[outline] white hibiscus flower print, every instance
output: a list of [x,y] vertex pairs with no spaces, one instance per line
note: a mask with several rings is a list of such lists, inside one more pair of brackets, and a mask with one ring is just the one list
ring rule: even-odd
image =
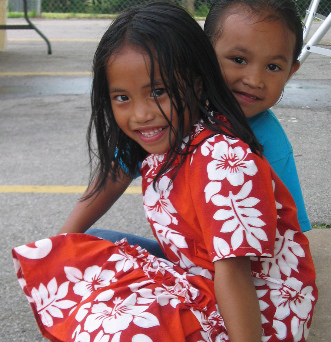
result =
[[165,176],[160,179],[157,185],[158,191],[156,192],[153,187],[153,183],[150,184],[145,192],[144,201],[145,212],[147,217],[148,218],[158,223],[166,226],[170,224],[170,223],[177,224],[178,222],[176,218],[173,214],[176,214],[177,212],[168,198],[173,187],[171,183],[171,179]]
[[294,338],[294,342],[299,342],[300,340],[301,342],[303,335],[306,341],[307,339],[309,334],[309,330],[308,325],[309,319],[305,320],[300,320],[296,317],[293,317],[291,321],[291,331]]
[[135,293],[136,291],[140,296],[137,300],[138,305],[139,304],[149,304],[155,301],[161,306],[165,306],[169,304],[174,308],[180,303],[180,301],[177,296],[174,295],[165,290],[164,288],[158,287],[154,290],[146,288],[138,289],[139,284],[133,284],[128,286],[132,289]]
[[82,329],[80,325],[78,325],[74,332],[73,331],[72,338],[74,338],[74,342],[90,342],[90,335],[86,332],[81,332],[81,328]]
[[139,266],[136,259],[132,255],[128,254],[123,251],[119,249],[119,254],[112,254],[112,256],[107,260],[112,262],[116,261],[116,263],[115,267],[117,272],[122,271],[126,272],[131,269],[135,269],[139,267]]
[[[253,207],[259,202],[259,199],[252,197],[248,197],[252,189],[252,181],[247,181],[242,187],[236,196],[230,190],[228,198],[221,195],[216,195],[212,197],[212,202],[218,206],[224,207],[227,209],[220,209],[214,214],[213,219],[220,221],[224,221],[220,231],[223,233],[227,233],[232,232],[231,241],[231,246],[234,251],[243,243],[244,235],[245,235],[247,241],[250,246],[262,253],[262,249],[260,240],[267,241],[267,236],[265,232],[261,227],[265,226],[265,222],[258,217],[262,215],[260,211]],[[227,254],[227,250],[224,243],[217,242],[222,247],[218,247],[218,251],[223,249]]]
[[144,334],[137,334],[133,336],[132,341],[133,342],[153,342],[153,340],[151,338]]
[[253,160],[246,160],[248,154],[251,153],[248,148],[245,153],[242,147],[233,147],[225,141],[220,142],[215,144],[212,153],[212,157],[215,159],[207,165],[208,178],[212,181],[220,181],[226,179],[234,186],[242,185],[244,182],[244,174],[252,176],[256,174],[257,168]]
[[73,288],[74,293],[78,295],[83,297],[83,300],[89,297],[93,292],[102,287],[108,286],[112,282],[116,282],[117,280],[114,276],[115,272],[108,270],[102,270],[102,268],[95,265],[90,267],[85,270],[84,275],[79,269],[72,267],[66,267],[64,268],[67,278],[72,282],[76,283]]
[[201,146],[201,152],[203,156],[208,156],[210,153],[214,148],[212,143],[215,142],[215,136],[212,136],[212,137],[206,140]]
[[163,161],[164,157],[164,155],[150,155],[143,161],[142,166],[143,169],[147,164],[149,168],[149,169],[146,174],[146,176],[149,176],[148,181],[149,182],[151,182],[152,181],[154,176],[156,175],[155,170],[159,164]]
[[223,319],[218,310],[213,312],[208,316],[204,313],[199,310],[195,310],[191,307],[191,311],[195,316],[200,323],[203,330],[201,333],[202,337],[203,337],[203,341],[208,341],[223,342],[229,341],[227,334],[223,333],[218,334],[215,340],[215,333],[219,332],[222,326],[225,330],[224,326],[224,322]]
[[47,288],[44,284],[39,284],[39,289],[33,288],[31,292],[32,297],[36,305],[37,312],[41,317],[42,321],[45,326],[50,327],[54,325],[53,317],[58,318],[63,318],[64,316],[61,309],[67,309],[72,307],[77,304],[76,302],[69,300],[64,299],[68,293],[69,281],[62,284],[58,287],[55,277],[47,284]]
[[268,285],[272,288],[270,296],[271,299],[276,308],[275,318],[281,321],[290,315],[291,311],[300,319],[307,319],[308,316],[312,309],[312,303],[315,299],[312,294],[313,288],[312,286],[307,286],[302,288],[303,283],[295,278],[289,278],[282,284],[276,284],[276,283]]
[[114,334],[127,329],[132,322],[142,328],[148,328],[159,325],[159,322],[156,316],[152,315],[151,313],[145,312],[148,308],[148,306],[144,306],[136,305],[137,301],[137,294],[135,293],[123,300],[118,297],[113,300],[114,307],[109,307],[104,303],[100,303],[92,305],[92,313],[87,318],[85,322],[84,329],[89,332],[93,332],[102,326],[105,333]]

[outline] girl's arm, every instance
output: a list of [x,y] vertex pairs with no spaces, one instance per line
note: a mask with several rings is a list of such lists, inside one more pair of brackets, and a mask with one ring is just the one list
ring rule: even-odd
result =
[[262,336],[262,331],[261,314],[255,287],[251,275],[251,267],[249,257],[236,257],[219,260],[214,263],[215,269],[215,292],[217,303],[229,335],[231,342],[261,342]]
[[[120,171],[121,175],[115,183],[110,177],[104,189],[104,190],[88,199],[78,202],[72,211],[62,227],[57,234],[66,233],[83,233],[95,223],[100,218],[104,215],[124,192],[131,182],[132,178],[128,177],[124,172]],[[84,192],[84,196],[88,195],[93,188],[93,184]]]

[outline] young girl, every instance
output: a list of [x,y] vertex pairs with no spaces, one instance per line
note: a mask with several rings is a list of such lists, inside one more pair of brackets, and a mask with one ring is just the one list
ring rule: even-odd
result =
[[261,147],[251,131],[239,106],[224,83],[213,47],[198,24],[182,9],[168,4],[156,3],[128,10],[117,18],[102,38],[95,54],[91,120],[90,129],[95,128],[98,147],[98,164],[90,195],[102,192],[110,173],[116,181],[123,161],[131,175],[135,174],[141,161],[145,212],[154,234],[168,260],[157,258],[138,246],[130,246],[125,239],[115,243],[84,234],[65,234],[13,249],[18,278],[30,302],[43,335],[52,341],[126,342],[181,341],[255,342],[260,341],[306,341],[317,296],[314,268],[307,239],[300,231],[294,202],[290,194],[261,154]]
[[[284,131],[276,117],[268,108],[275,104],[279,98],[286,82],[299,67],[298,57],[302,47],[302,38],[303,34],[301,21],[297,13],[294,1],[290,0],[219,0],[214,2],[206,19],[204,28],[216,51],[224,78],[228,86],[238,101],[255,135],[263,146],[263,153],[276,173],[281,179],[292,194],[298,210],[298,218],[302,232],[312,230],[305,207],[296,168],[291,145]],[[89,199],[79,202],[59,232],[84,232],[102,216],[122,194],[132,179],[122,172],[121,181],[114,182],[109,178],[104,189],[97,197],[93,196]],[[139,244],[155,255],[165,257],[156,241],[120,232],[96,229],[89,229],[87,233],[113,241],[126,237],[131,244]]]

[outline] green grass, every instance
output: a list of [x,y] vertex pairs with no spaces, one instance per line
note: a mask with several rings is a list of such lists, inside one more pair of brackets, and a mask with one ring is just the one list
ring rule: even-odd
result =
[[[84,19],[111,19],[115,18],[118,14],[103,14],[83,13],[42,13],[40,17],[46,19],[69,19],[73,18]],[[7,14],[7,18],[24,18],[24,13],[22,12],[8,12]],[[28,12],[28,17],[31,18],[35,18],[37,17],[36,12]]]
[[[49,19],[112,19],[116,18],[118,14],[107,14],[85,13],[47,13],[45,12],[41,14],[40,18]],[[7,18],[24,18],[24,13],[22,12],[8,12],[7,14]],[[37,15],[35,11],[31,12],[28,12],[28,17],[31,18],[37,18]],[[196,21],[197,20],[205,20],[205,16],[195,16]]]
[[317,225],[312,225],[312,228],[315,229],[329,229],[331,228],[331,224],[319,224]]

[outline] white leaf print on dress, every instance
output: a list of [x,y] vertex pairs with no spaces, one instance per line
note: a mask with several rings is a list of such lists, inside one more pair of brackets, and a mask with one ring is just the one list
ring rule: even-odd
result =
[[39,289],[33,288],[31,292],[32,297],[36,305],[37,312],[41,317],[42,321],[45,326],[49,327],[53,326],[53,317],[60,318],[64,317],[61,309],[67,309],[72,307],[78,303],[70,300],[63,300],[68,293],[69,281],[62,284],[58,289],[57,283],[55,277],[47,284],[47,288],[44,284],[40,284]]
[[260,211],[254,208],[253,207],[260,201],[254,197],[248,197],[252,189],[252,181],[247,181],[242,187],[238,194],[236,195],[229,191],[229,196],[227,197],[220,195],[216,195],[212,197],[212,202],[218,206],[224,207],[227,209],[220,209],[214,214],[213,219],[220,221],[225,221],[220,230],[221,232],[226,233],[233,232],[231,238],[231,245],[233,250],[237,250],[243,242],[244,234],[250,246],[262,253],[262,248],[259,240],[267,241],[267,236],[265,232],[262,228],[266,223],[258,217],[262,215]]
[[114,276],[115,272],[108,270],[102,270],[102,268],[98,266],[94,265],[95,266],[88,267],[85,271],[83,276],[82,272],[78,269],[73,267],[65,267],[64,269],[68,279],[73,282],[76,283],[73,288],[74,293],[78,295],[83,297],[82,300],[88,298],[93,292],[102,287],[108,286],[112,282],[116,282],[117,280]]
[[212,196],[220,192],[221,188],[221,182],[209,182],[205,188],[204,190],[205,194],[206,202],[207,204],[209,202]]
[[178,222],[176,218],[173,214],[176,214],[177,212],[168,198],[172,189],[173,189],[173,185],[168,186],[171,183],[171,179],[165,176],[160,179],[157,185],[157,191],[155,191],[153,187],[153,183],[150,184],[146,190],[144,197],[144,203],[145,211],[147,218],[166,226],[170,224],[170,223],[177,224]]
[[[218,237],[214,237],[213,240],[214,249],[217,255],[217,257],[222,258],[229,256],[230,252],[230,247],[228,243],[223,239]],[[212,261],[216,261],[215,259]]]
[[166,246],[177,256],[179,263],[180,267],[186,270],[192,267],[197,266],[180,251],[179,249],[188,248],[188,246],[184,236],[178,232],[168,227],[163,226],[159,224],[155,223],[154,226],[156,236],[161,245]]
[[252,176],[256,174],[257,168],[253,160],[245,160],[248,154],[252,152],[248,148],[246,152],[240,146],[233,148],[229,143],[225,141],[220,142],[215,144],[212,153],[212,157],[215,159],[207,165],[208,178],[212,181],[220,181],[226,179],[234,186],[242,185],[244,182],[244,174]]
[[279,231],[280,230],[276,229],[275,256],[273,259],[267,258],[263,259],[262,265],[264,274],[270,275],[272,277],[276,279],[281,279],[281,272],[287,276],[291,276],[292,271],[298,272],[298,257],[304,257],[305,255],[304,251],[300,244],[294,241],[294,237],[297,232],[292,230],[287,230],[284,235],[285,236],[280,235]]

